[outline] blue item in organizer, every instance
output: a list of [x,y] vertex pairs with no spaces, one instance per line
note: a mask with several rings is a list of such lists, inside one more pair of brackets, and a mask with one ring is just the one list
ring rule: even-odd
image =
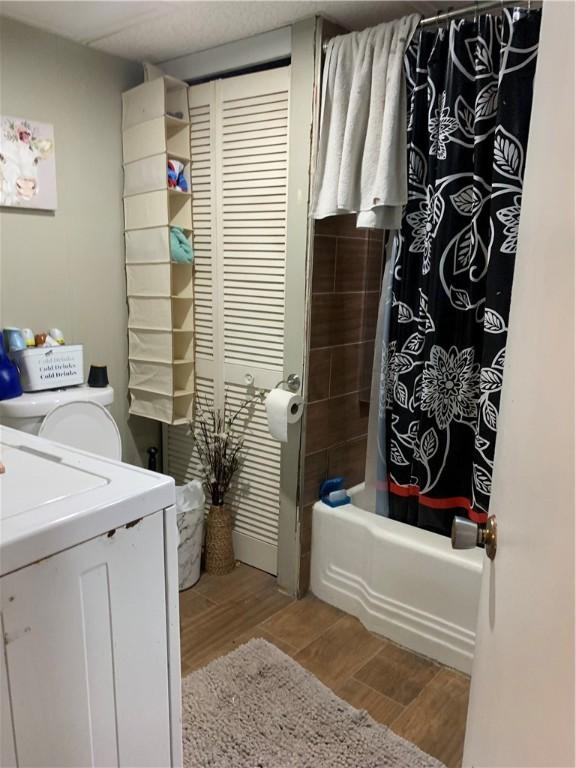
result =
[[22,389],[18,370],[14,364],[9,358],[4,349],[4,341],[1,333],[0,335],[0,400],[5,400],[14,398],[22,395]]
[[185,177],[182,171],[181,170],[177,178],[177,182],[176,186],[183,192],[188,192],[188,185]]
[[170,227],[170,256],[172,262],[192,264],[194,256],[192,247],[188,238],[181,227]]
[[329,506],[334,507],[342,506],[351,502],[351,498],[347,493],[344,487],[344,477],[336,477],[328,479],[321,484],[320,489],[320,496],[322,501]]
[[169,189],[175,189],[182,192],[188,192],[188,186],[186,178],[184,174],[184,165],[182,162],[175,160],[167,160],[167,171],[168,185]]
[[168,188],[176,188],[177,185],[178,173],[173,164],[170,160],[167,164],[167,168]]

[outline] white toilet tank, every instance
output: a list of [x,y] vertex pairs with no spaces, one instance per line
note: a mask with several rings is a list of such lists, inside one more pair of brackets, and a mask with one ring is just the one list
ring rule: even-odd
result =
[[[0,424],[25,432],[43,436],[65,444],[114,459],[120,459],[121,455],[120,437],[117,426],[106,408],[112,404],[114,399],[114,389],[109,386],[98,388],[82,385],[65,389],[24,393],[19,397],[0,401]],[[84,409],[80,406],[73,408],[72,404],[86,404]],[[74,427],[78,418],[78,429]],[[94,403],[92,409],[87,406]]]

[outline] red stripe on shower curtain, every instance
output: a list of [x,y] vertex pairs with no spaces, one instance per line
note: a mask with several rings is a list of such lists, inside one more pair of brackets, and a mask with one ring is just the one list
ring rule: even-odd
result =
[[469,499],[462,497],[434,498],[421,494],[419,486],[415,485],[404,486],[400,485],[389,479],[383,489],[402,497],[418,496],[418,502],[424,506],[437,509],[450,509],[456,507],[465,509],[468,516],[471,520],[477,523],[485,523],[488,515],[484,512],[479,512],[474,509]]

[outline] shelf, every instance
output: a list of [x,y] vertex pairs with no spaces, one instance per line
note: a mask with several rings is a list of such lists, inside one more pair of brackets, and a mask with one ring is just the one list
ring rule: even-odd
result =
[[131,357],[130,359],[132,362],[145,363],[151,363],[161,365],[193,365],[195,360],[191,359],[175,359],[171,361],[169,360],[146,358]]
[[172,115],[165,114],[164,119],[167,126],[171,126],[177,128],[186,127],[190,125],[189,121],[183,118],[178,118]]
[[183,175],[190,190],[190,158],[184,158],[181,162],[175,154],[167,151],[156,151],[144,157],[124,164],[124,183],[123,194],[124,198],[147,193],[161,191],[167,191],[172,194],[192,196],[190,192],[181,191],[168,185],[168,174],[167,163],[172,160],[183,163]]
[[169,225],[188,229],[192,229],[192,220],[191,197],[190,193],[169,193],[167,196],[168,203]]
[[125,226],[126,230],[144,229],[157,228],[169,225],[170,221],[168,195],[162,191],[158,191],[124,197]]
[[164,226],[175,226],[180,227],[188,231],[192,231],[192,224],[191,197],[190,193],[171,193],[166,190],[153,191],[124,197],[125,229],[129,231],[134,230],[157,228]]
[[168,329],[135,328],[130,327],[128,331],[129,360],[136,362],[154,362],[168,364],[182,365],[194,363],[194,331],[175,331]]
[[128,296],[129,320],[129,328],[133,324],[137,327],[141,328],[146,326],[158,330],[166,330],[172,328],[172,302],[168,295],[166,298],[159,297],[136,297]]
[[131,404],[129,408],[129,413],[135,415],[145,418],[148,418],[165,423],[169,425],[184,425],[189,423],[191,419],[192,413],[193,398],[191,396],[189,401],[184,400],[181,404],[178,400],[157,395],[145,393],[137,393],[131,392]]
[[[129,262],[131,266],[148,266],[161,265],[165,265],[173,263],[169,260],[164,259],[164,260],[149,261],[139,260],[133,260]],[[138,232],[144,232],[151,231],[153,230],[134,230]]]
[[[192,194],[168,187],[167,163],[170,159],[183,164],[183,173],[190,190],[190,124],[188,120],[188,85],[167,76],[143,84],[123,94],[123,138],[125,235],[128,312],[128,340],[130,413],[171,424],[184,424],[190,420],[195,389],[193,266],[170,261],[170,227],[180,227],[190,240],[192,236]],[[182,112],[183,119],[167,115],[168,110]]]
[[168,153],[186,160],[190,163],[190,124],[186,121],[175,118],[166,117],[164,121],[165,142]]
[[[161,226],[142,229],[127,230],[125,233],[126,263],[134,266],[166,264],[172,264],[172,267],[192,269],[194,265],[171,261],[169,249],[170,237],[169,233],[170,225],[166,224]],[[182,227],[183,232],[190,241],[193,233],[192,229]]]
[[179,366],[191,360],[194,361],[194,336],[193,332],[188,332],[184,333],[180,332],[174,332],[172,339],[172,347],[173,357]]
[[163,298],[171,296],[171,267],[169,262],[158,264],[150,264],[138,265],[127,263],[126,267],[127,287],[127,296],[137,298]]
[[168,159],[172,159],[177,160],[185,164],[190,164],[191,160],[190,161],[190,156],[180,155],[175,152],[171,151],[167,151],[167,155]]
[[[183,124],[188,124],[187,118],[188,113],[187,84],[165,76],[144,83],[131,89],[123,94],[123,117],[122,124],[124,130],[157,117],[162,117],[171,122],[177,121]],[[167,115],[170,112],[179,112],[184,115],[182,119]]]
[[186,391],[175,397],[149,390],[136,388],[130,388],[131,405],[129,409],[130,413],[148,418],[152,418],[169,424],[180,423],[186,423],[191,419],[194,391]]
[[148,158],[160,153],[165,153],[184,162],[190,163],[190,126],[188,122],[162,116],[135,124],[123,130],[122,138],[123,150],[123,160],[125,164]]
[[171,298],[178,301],[190,299],[193,299],[193,268],[191,264],[174,263],[173,261],[171,271]]

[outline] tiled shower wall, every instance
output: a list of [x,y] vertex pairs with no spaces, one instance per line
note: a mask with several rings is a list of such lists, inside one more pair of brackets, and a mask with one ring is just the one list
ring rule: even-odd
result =
[[306,422],[303,506],[301,521],[301,548],[300,595],[308,590],[310,559],[312,507],[318,496],[320,483],[328,477],[343,476],[347,488],[364,480],[372,364],[383,263],[383,231],[355,229],[355,216],[337,216],[315,222],[314,240],[307,418]]

